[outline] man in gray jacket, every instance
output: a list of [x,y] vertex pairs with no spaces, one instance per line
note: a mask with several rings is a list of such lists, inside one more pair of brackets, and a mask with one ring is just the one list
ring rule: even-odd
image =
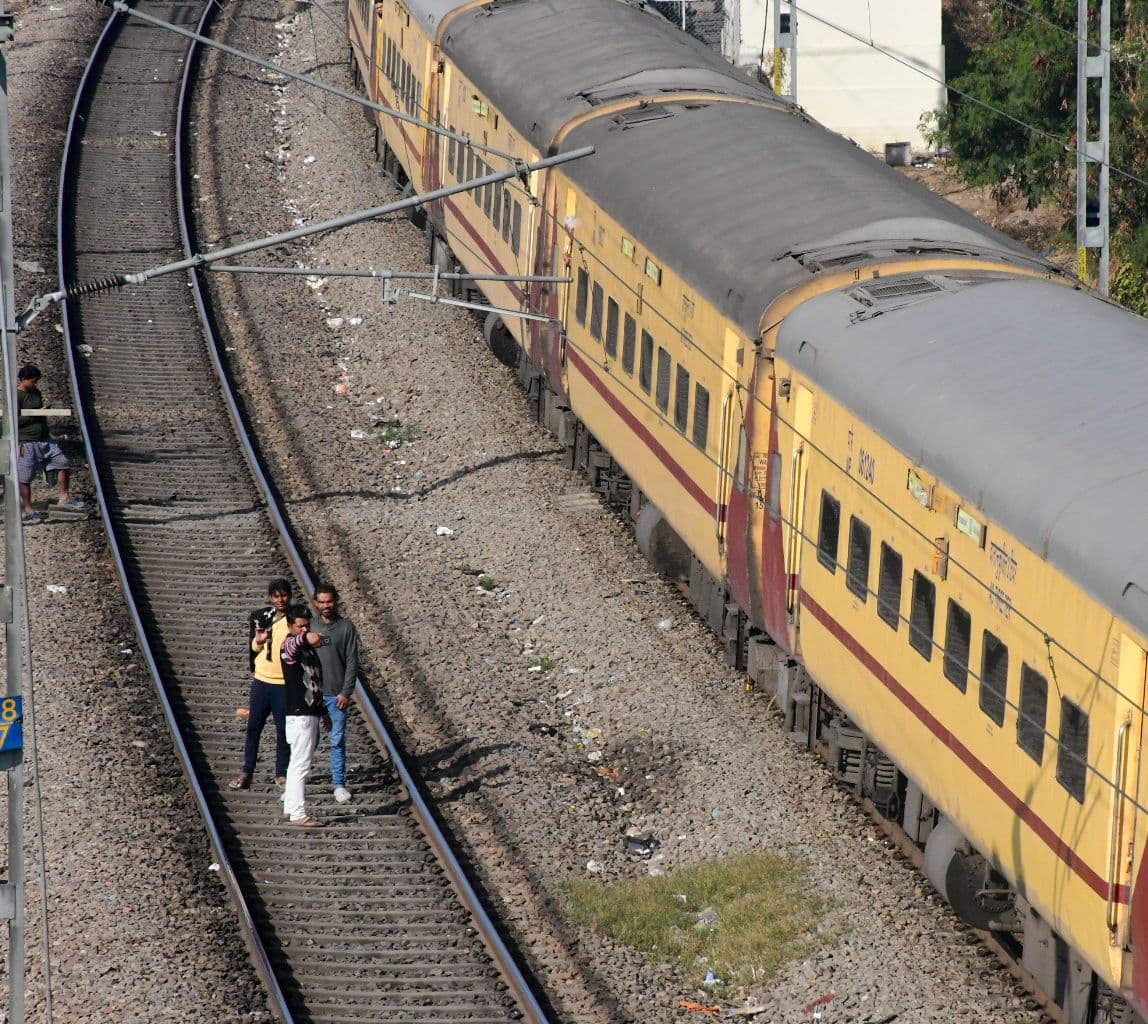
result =
[[324,699],[331,722],[330,734],[332,779],[335,800],[341,804],[351,801],[351,793],[346,784],[346,761],[345,730],[349,705],[354,692],[358,672],[359,638],[355,625],[338,613],[338,591],[332,585],[320,584],[314,592],[314,605],[319,615],[311,617],[310,630],[331,641],[317,649],[322,669]]

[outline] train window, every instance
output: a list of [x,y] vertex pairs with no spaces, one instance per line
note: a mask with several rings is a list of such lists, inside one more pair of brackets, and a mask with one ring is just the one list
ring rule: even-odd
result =
[[879,577],[877,611],[880,618],[884,621],[895,631],[899,629],[900,617],[900,598],[902,582],[902,558],[897,552],[882,541]]
[[693,432],[692,436],[693,442],[699,449],[705,451],[708,435],[709,399],[709,391],[699,383],[695,385],[694,413]]
[[1079,707],[1067,699],[1061,698],[1060,737],[1058,744],[1056,778],[1072,796],[1083,804],[1086,776],[1089,720],[1087,714]]
[[452,177],[455,173],[457,156],[457,143],[455,139],[449,138],[447,144],[447,168]]
[[503,241],[509,243],[511,235],[512,219],[512,201],[508,187],[503,187],[503,214],[502,235]]
[[868,578],[870,555],[871,532],[869,526],[855,517],[851,517],[850,525],[849,550],[846,583],[849,590],[864,602],[868,600]]
[[639,384],[647,394],[651,391],[652,370],[654,343],[652,336],[647,331],[643,330],[641,336],[641,348],[639,370]]
[[496,236],[500,229],[502,216],[502,199],[503,191],[500,185],[492,185],[493,198],[492,221]]
[[927,661],[931,660],[933,649],[932,641],[936,600],[936,589],[934,584],[918,571],[914,571],[911,612],[910,617],[910,644]]
[[511,243],[513,252],[516,256],[520,254],[522,211],[522,206],[518,200],[514,200],[513,207],[513,221]]
[[[485,186],[470,189],[470,196],[477,206],[481,208],[483,204],[483,197],[487,189]],[[485,162],[476,158],[475,163],[475,175],[478,179],[484,176],[490,171]]]
[[1008,663],[1008,647],[989,631],[985,630],[983,634],[979,705],[982,711],[999,726],[1003,724],[1006,704]]
[[[483,187],[484,198],[483,199],[483,206],[484,212],[488,219],[492,218],[492,211],[494,194],[498,189],[498,184],[491,184]],[[491,172],[491,168],[487,167],[483,171],[488,174]]]
[[584,325],[586,321],[586,317],[589,289],[589,276],[587,268],[579,268],[577,272],[577,282],[575,312],[575,317],[578,323]]
[[671,359],[668,352],[663,348],[659,347],[658,352],[657,366],[656,403],[659,409],[664,413],[668,410],[670,395],[671,373]]
[[963,694],[967,688],[968,667],[971,638],[971,616],[960,605],[950,599],[948,603],[944,661],[943,668],[944,674]]
[[840,502],[822,490],[820,520],[818,538],[818,560],[832,573],[836,573],[840,518]]
[[636,321],[628,312],[624,317],[622,355],[622,366],[624,371],[629,374],[633,374],[635,357]]
[[605,351],[607,356],[615,359],[617,352],[619,308],[615,299],[609,298],[607,304]]
[[674,418],[675,426],[684,433],[686,429],[688,421],[690,378],[689,372],[679,364],[677,368],[676,378]]
[[595,282],[592,287],[590,322],[590,333],[597,340],[602,340],[603,312],[603,301],[604,295],[602,287],[599,283]]
[[1047,707],[1047,679],[1026,664],[1022,664],[1019,708],[1017,726],[1017,743],[1038,765],[1042,763]]

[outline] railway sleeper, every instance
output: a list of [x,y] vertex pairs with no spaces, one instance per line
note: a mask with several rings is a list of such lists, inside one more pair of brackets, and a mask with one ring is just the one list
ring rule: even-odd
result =
[[[661,574],[680,586],[705,623],[724,643],[726,664],[746,671],[746,688],[773,701],[787,736],[822,756],[835,780],[850,790],[957,913],[996,952],[1010,963],[1010,970],[1052,1018],[1064,1024],[1136,1024],[1132,1010],[1092,970],[940,812],[925,792],[859,730],[795,661],[780,655],[772,638],[753,627],[723,584],[704,568],[667,521],[552,390],[542,369],[517,345],[515,365],[535,420],[546,427],[566,449],[568,468],[585,471],[592,488],[614,507],[628,509],[639,549]],[[437,251],[432,241],[431,259],[442,258],[445,241]]]

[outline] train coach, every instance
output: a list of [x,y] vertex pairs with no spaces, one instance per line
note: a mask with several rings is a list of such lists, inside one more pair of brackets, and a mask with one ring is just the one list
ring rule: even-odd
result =
[[923,846],[927,873],[963,917],[1005,936],[1072,1024],[1130,1019],[1148,1010],[1148,875],[1142,777],[1148,606],[1148,553],[1137,518],[1147,504],[1148,330],[1142,320],[1084,293],[1031,253],[909,182],[787,105],[637,3],[617,0],[348,0],[352,68],[372,99],[454,131],[471,145],[381,113],[377,149],[396,175],[418,192],[479,177],[498,164],[480,145],[526,160],[591,145],[585,159],[426,205],[432,260],[477,274],[568,277],[569,284],[487,282],[490,304],[547,319],[488,318],[488,338],[511,346],[542,418],[618,490],[631,489],[639,541],[665,570],[688,578],[691,598],[729,641],[730,657],[760,676],[767,644],[782,649],[781,669],[772,680],[790,726],[825,751],[833,767]]

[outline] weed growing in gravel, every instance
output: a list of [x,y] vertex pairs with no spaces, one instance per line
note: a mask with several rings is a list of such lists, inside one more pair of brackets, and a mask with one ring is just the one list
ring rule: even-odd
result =
[[801,860],[768,851],[674,870],[662,876],[625,879],[608,885],[593,879],[578,879],[568,887],[574,919],[618,941],[643,950],[676,964],[690,982],[700,983],[708,968],[728,986],[757,984],[774,977],[785,963],[808,952],[828,904],[813,891],[806,866]]
[[489,591],[495,590],[497,586],[497,580],[489,575],[483,575],[478,578],[477,585],[484,590]]
[[542,673],[548,673],[557,667],[558,659],[552,658],[548,656],[539,656],[532,665],[532,669],[536,670]]
[[386,445],[395,442],[399,444],[409,444],[416,440],[421,433],[417,424],[403,424],[398,419],[393,420],[377,421],[375,427],[377,439]]
[[461,563],[461,564],[454,566],[454,570],[465,575],[474,576],[481,576],[485,573],[483,569],[471,567],[468,563]]

